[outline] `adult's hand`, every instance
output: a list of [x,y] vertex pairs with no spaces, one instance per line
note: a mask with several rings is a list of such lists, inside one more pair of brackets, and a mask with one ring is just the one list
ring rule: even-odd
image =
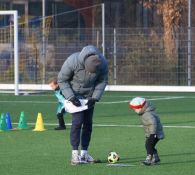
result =
[[71,101],[73,104],[74,105],[78,107],[81,106],[81,103],[78,98],[74,96],[75,97],[73,97],[68,101]]
[[89,106],[87,107],[90,108],[94,106],[97,101],[97,99],[91,98],[89,98],[87,103],[85,104]]

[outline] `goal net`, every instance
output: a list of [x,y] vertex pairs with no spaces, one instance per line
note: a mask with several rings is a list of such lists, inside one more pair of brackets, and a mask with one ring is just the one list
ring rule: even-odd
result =
[[[18,12],[16,11],[0,11],[0,18],[2,25],[9,23],[4,27],[0,28],[0,74],[1,74],[0,78],[0,82],[10,83],[14,83],[15,95],[19,94],[18,86],[19,82],[19,66],[18,47]],[[2,86],[5,89],[9,89],[9,84],[6,84]]]
[[[1,44],[0,53],[0,71],[1,75],[0,88],[1,91],[6,90],[49,90],[48,84],[48,80],[53,77],[56,78],[65,59],[71,54],[80,50],[85,46],[89,44],[95,45],[104,52],[104,32],[102,20],[102,4],[100,4],[78,9],[74,8],[66,12],[63,7],[56,10],[54,14],[45,17],[39,16],[24,16],[16,17],[18,24],[14,20],[14,14],[10,11],[6,12],[2,11],[0,15],[0,46]],[[18,33],[19,49],[16,48],[14,42],[15,33]],[[18,52],[19,59],[15,58],[14,52]],[[17,60],[19,64],[15,64]]]
[[163,30],[136,28],[105,28],[105,16],[103,3],[97,5],[91,6],[79,9],[77,8],[65,11],[64,6],[54,11],[56,12],[45,17],[29,16],[20,16],[17,21],[17,14],[12,11],[1,11],[0,16],[0,74],[0,92],[11,91],[17,95],[23,91],[41,91],[49,90],[48,81],[52,78],[56,78],[65,60],[74,52],[79,52],[85,46],[89,44],[97,46],[108,59],[109,67],[109,84],[105,89],[109,91],[150,91],[195,92],[195,86],[186,86],[187,79],[186,58],[186,35],[181,34],[177,50],[178,52],[174,52],[174,58],[167,58],[164,52],[163,37]]

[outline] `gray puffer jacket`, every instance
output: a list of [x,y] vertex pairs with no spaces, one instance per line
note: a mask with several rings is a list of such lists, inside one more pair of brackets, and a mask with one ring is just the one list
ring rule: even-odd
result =
[[143,125],[146,137],[149,137],[151,133],[152,134],[156,134],[158,139],[163,139],[164,137],[163,127],[158,116],[155,112],[155,108],[152,104],[151,102],[147,101],[140,114],[139,113],[141,120],[141,121]]
[[[58,83],[62,92],[66,99],[69,99],[74,96],[80,96],[84,98],[92,97],[98,100],[100,100],[101,97],[107,84],[108,78],[108,66],[107,62],[105,58],[99,51],[95,46],[89,45],[85,47],[84,47],[81,52],[73,53],[75,54],[70,55],[64,63],[58,76]],[[84,63],[85,59],[92,54],[94,54],[98,55],[101,61],[101,64],[96,72],[97,73],[90,73],[85,70]]]

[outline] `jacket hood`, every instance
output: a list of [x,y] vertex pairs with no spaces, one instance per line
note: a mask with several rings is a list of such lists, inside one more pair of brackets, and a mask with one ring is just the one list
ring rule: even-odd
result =
[[154,111],[155,109],[155,107],[151,102],[147,101],[143,109],[143,113],[144,112]]
[[79,61],[82,65],[83,63],[84,65],[85,59],[91,55],[100,55],[100,51],[94,46],[93,45],[89,45],[85,47],[84,47],[79,54]]
[[146,102],[143,108],[139,111],[138,115],[142,115],[146,112],[154,111],[155,109],[155,108],[151,102],[147,101]]

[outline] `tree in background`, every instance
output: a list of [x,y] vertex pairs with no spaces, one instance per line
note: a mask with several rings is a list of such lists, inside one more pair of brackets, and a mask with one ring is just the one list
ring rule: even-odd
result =
[[168,58],[172,59],[176,58],[177,54],[177,46],[176,42],[177,38],[177,34],[180,26],[185,22],[184,18],[187,8],[187,0],[141,0],[142,2],[144,1],[144,6],[148,8],[155,8],[158,15],[162,16],[163,21],[164,35],[164,46],[166,54]]

